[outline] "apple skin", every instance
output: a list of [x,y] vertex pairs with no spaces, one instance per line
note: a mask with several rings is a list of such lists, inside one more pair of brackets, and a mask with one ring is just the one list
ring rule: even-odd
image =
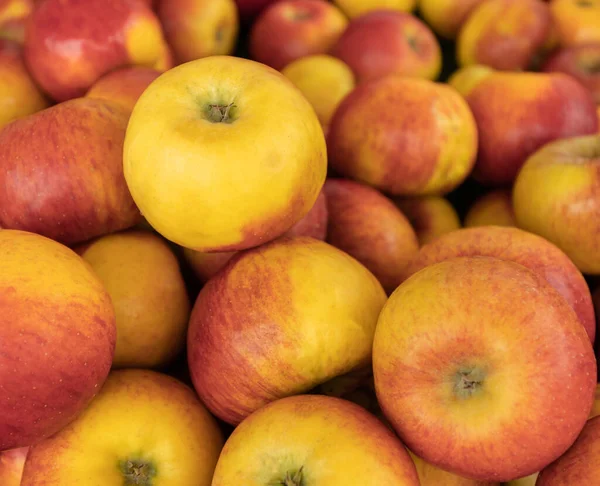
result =
[[20,486],[25,461],[28,451],[28,447],[12,449],[0,452],[0,483],[3,486]]
[[24,46],[26,63],[35,80],[57,102],[83,96],[100,77],[112,70],[127,65],[138,65],[164,71],[170,67],[169,58],[170,54],[158,19],[146,3],[140,0],[46,0],[36,7],[29,20]]
[[238,254],[202,288],[193,308],[188,331],[188,363],[195,388],[202,400],[217,417],[235,426],[253,412],[268,403],[282,397],[305,392],[336,377],[370,365],[372,337],[379,312],[386,300],[386,294],[377,279],[361,264],[352,257],[328,244],[309,237],[286,237]]
[[600,43],[600,30],[598,27],[600,24],[600,2],[597,0],[550,0],[549,4],[552,12],[556,31],[559,44],[563,47],[569,47],[596,43]]
[[0,93],[0,128],[18,118],[40,111],[48,106],[48,101],[33,80],[30,75],[23,61],[21,47],[13,41],[0,39]]
[[511,189],[496,189],[488,192],[476,199],[469,209],[465,216],[464,227],[494,226],[504,226],[517,227],[512,202],[512,193]]
[[533,474],[520,478],[502,483],[505,486],[536,486],[536,482],[539,475],[539,473],[533,473]]
[[495,71],[482,80],[469,92],[466,98],[475,117],[479,131],[479,156],[472,176],[482,184],[499,186],[512,183],[527,158],[542,146],[556,139],[595,133],[598,128],[595,104],[589,91],[573,78],[562,73],[504,72]]
[[424,245],[447,233],[461,228],[461,223],[458,213],[447,199],[437,196],[424,196],[412,198],[396,198],[394,201],[404,215],[408,218],[416,233],[420,246]]
[[515,71],[528,69],[537,53],[541,51],[551,33],[552,17],[549,6],[541,0],[488,0],[475,7],[461,28],[457,42],[457,58],[459,65],[484,64],[500,70],[511,70]]
[[80,98],[65,102],[13,122],[0,131],[0,164],[4,169],[0,174],[0,226],[38,233],[68,245],[79,243],[101,235],[131,227],[139,221],[140,213],[131,197],[124,179],[122,164],[123,141],[127,124],[127,112],[116,105],[89,98]]
[[333,0],[333,3],[337,5],[344,13],[347,16],[351,19],[359,17],[373,11],[386,10],[390,11],[410,12],[414,10],[418,0]]
[[493,257],[514,262],[524,266],[546,280],[565,300],[573,309],[587,333],[592,344],[595,340],[596,330],[595,313],[590,290],[582,274],[566,255],[558,247],[541,237],[514,227],[486,226],[482,227],[467,228],[449,233],[422,248],[406,270],[407,277],[430,265],[456,257],[467,257],[476,256]]
[[0,39],[5,39],[14,41],[19,43],[23,43],[25,34],[25,29],[27,21],[34,7],[32,0],[0,0]]
[[600,105],[600,39],[597,44],[592,44],[560,49],[549,58],[543,65],[542,70],[546,72],[562,72],[573,76],[591,92],[594,98],[595,103]]
[[491,67],[480,64],[474,64],[459,68],[448,79],[447,83],[455,89],[462,95],[466,97],[482,80],[495,71]]
[[566,453],[541,471],[535,486],[560,486],[583,485],[591,485],[597,482],[600,465],[600,417],[595,417],[588,421],[575,442]]
[[[478,143],[477,129],[474,118],[466,102],[453,88],[426,80],[391,75],[383,78],[358,85],[342,102],[333,117],[327,137],[330,166],[341,175],[365,183],[393,196],[442,195],[457,187],[470,173],[475,162]],[[382,105],[388,107],[384,113],[381,109]]]
[[426,22],[438,35],[447,39],[454,40],[457,36],[460,29],[471,13],[483,0],[420,0],[419,5],[419,11]]
[[438,42],[430,28],[416,17],[410,14],[388,10],[369,12],[351,21],[349,25],[331,51],[332,55],[344,61],[353,70],[358,83],[380,78],[390,74],[395,74],[432,80],[437,79],[441,71],[441,50]]
[[238,11],[234,0],[164,0],[159,3],[158,13],[165,36],[174,53],[177,64],[213,55],[228,55],[232,53],[236,44],[239,27]]
[[513,205],[518,226],[528,231],[538,234],[552,242],[562,249],[582,272],[591,275],[600,275],[600,253],[596,236],[600,230],[600,222],[597,217],[600,207],[600,181],[598,170],[600,163],[600,134],[559,140],[546,145],[536,152],[526,161],[517,178],[513,190]]
[[428,266],[400,285],[385,305],[378,320],[373,348],[373,367],[377,396],[383,412],[408,448],[431,464],[464,477],[485,481],[506,481],[537,472],[566,451],[582,430],[591,409],[597,376],[594,353],[586,332],[566,300],[541,276],[514,262],[479,256],[455,258]]
[[280,70],[293,61],[306,56],[327,53],[337,41],[348,25],[348,20],[336,6],[322,0],[284,0],[268,7],[255,21],[250,32],[249,45],[250,54],[254,60]]
[[103,76],[95,82],[87,93],[86,97],[94,98],[116,103],[131,112],[137,101],[143,92],[161,73],[155,69],[136,66],[114,70]]
[[0,381],[2,388],[0,399],[0,450],[26,447],[55,433],[71,421],[89,404],[108,374],[114,353],[116,334],[114,311],[108,294],[89,266],[74,252],[61,244],[39,235],[3,228],[0,232],[0,257],[3,266],[0,275],[0,314],[2,318],[0,329],[0,340],[3,344],[3,352],[0,358]]
[[590,419],[600,415],[600,384],[598,384],[596,388],[593,406],[589,417]]
[[500,482],[480,481],[463,477],[444,470],[432,465],[410,451],[409,453],[416,467],[420,482],[420,486],[500,486]]
[[328,179],[324,186],[329,214],[327,241],[334,246],[354,257],[375,275],[387,292],[391,293],[401,282],[408,263],[416,254],[419,248],[417,237],[409,221],[394,203],[374,188],[352,181],[340,179]]
[[[95,484],[99,486],[109,486],[117,484],[137,484],[141,486],[156,484],[167,486],[210,486],[213,473],[224,439],[217,423],[189,387],[172,377],[151,370],[131,369],[112,371],[93,403],[78,418],[55,435],[31,447],[26,461],[21,486],[74,485]],[[124,475],[128,460],[137,466],[146,467],[146,478],[142,469],[137,476],[131,473],[129,483]]]
[[[402,443],[375,417],[358,405],[338,398],[315,395],[301,395],[284,398],[267,405],[244,420],[234,431],[227,441],[217,464],[212,486],[228,486],[236,484],[247,486],[262,486],[266,484],[306,484],[300,478],[306,478],[307,483],[326,486],[341,485],[379,486],[386,484],[397,486],[419,486],[419,481],[414,465]],[[297,475],[300,469],[298,481],[285,481]]]

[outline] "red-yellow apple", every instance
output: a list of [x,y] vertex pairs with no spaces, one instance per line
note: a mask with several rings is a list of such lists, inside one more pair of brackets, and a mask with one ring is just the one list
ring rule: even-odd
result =
[[558,40],[561,46],[566,47],[600,42],[600,0],[550,0],[550,7],[553,15],[553,19],[557,33]]
[[217,423],[189,387],[169,376],[149,370],[133,369],[112,372],[99,393],[86,410],[74,421],[55,435],[31,447],[25,463],[21,486],[84,485],[111,486],[115,485],[140,486],[162,485],[167,486],[210,486],[215,466],[223,444],[223,435]]
[[238,254],[203,287],[195,303],[190,321],[187,344],[190,372],[197,392],[212,412],[227,423],[236,424],[264,405],[281,397],[305,392],[336,377],[370,366],[372,339],[378,315],[386,299],[386,294],[377,279],[354,258],[326,243],[308,237],[287,237]]
[[596,327],[594,308],[589,288],[582,274],[566,255],[558,248],[547,240],[531,233],[512,227],[486,226],[487,227],[467,228],[449,233],[422,248],[407,269],[407,277],[430,265],[456,257],[482,256],[499,258],[520,264],[542,277],[560,294],[573,309],[588,334],[592,343],[595,339]]
[[62,101],[81,96],[102,76],[112,70],[127,65],[138,65],[162,71],[170,67],[169,60],[170,54],[158,19],[146,3],[140,0],[46,0],[37,6],[30,18],[26,32],[25,44],[25,60],[34,78],[51,97],[58,101]]
[[342,101],[332,120],[328,134],[329,161],[334,169],[342,175],[366,183],[392,195],[412,196],[419,195],[442,195],[457,187],[470,173],[476,158],[478,142],[477,129],[474,118],[465,100],[452,88],[446,85],[425,80],[404,77],[399,75],[393,75],[359,85]]
[[138,222],[140,215],[128,190],[123,173],[122,151],[128,115],[125,110],[116,105],[89,98],[80,98],[65,102],[13,122],[0,131],[0,187],[0,227],[36,232],[66,244],[79,243],[98,236],[130,227]]
[[22,43],[24,40],[26,23],[34,7],[32,0],[0,0],[0,39],[6,39]]
[[598,128],[595,104],[589,91],[573,78],[562,73],[517,73],[496,71],[488,75],[471,90],[466,97],[476,119],[479,132],[479,153],[473,176],[482,183],[493,185],[502,185],[511,183],[528,157],[543,145],[556,139],[595,133]]
[[392,73],[413,77],[435,80],[440,75],[442,61],[439,43],[427,25],[411,14],[387,10],[382,10],[369,13],[352,20],[349,25],[333,48],[331,53],[346,63],[353,71],[359,83],[383,77]]
[[375,417],[358,405],[338,398],[314,395],[300,395],[281,399],[264,407],[250,416],[237,427],[226,442],[217,464],[212,486],[229,486],[233,485],[256,486],[272,485],[301,486],[305,484],[379,486],[385,485],[404,486],[419,486],[419,481],[414,465],[402,443]]
[[491,67],[480,64],[474,64],[459,68],[449,77],[447,83],[459,92],[461,95],[466,96],[485,78],[494,71]]
[[175,58],[178,64],[213,55],[228,55],[233,52],[237,39],[239,24],[237,7],[234,0],[164,0],[159,3],[158,13],[166,38],[174,53]]
[[114,311],[108,294],[89,266],[74,252],[61,244],[36,234],[2,228],[0,232],[0,260],[2,264],[0,275],[0,342],[2,346],[0,357],[0,451],[20,447],[26,447],[57,432],[74,419],[91,401],[108,375],[114,351],[116,333]]
[[591,409],[597,379],[594,352],[585,330],[566,300],[541,276],[514,262],[488,257],[461,257],[430,265],[406,280],[388,300],[379,317],[373,347],[373,365],[376,391],[382,410],[408,448],[431,464],[462,476],[483,481],[507,481],[536,472],[565,452],[582,430]]
[[512,191],[509,189],[496,189],[488,192],[476,199],[469,209],[465,216],[464,223],[464,227],[491,226],[516,226],[515,216],[512,204]]
[[28,450],[28,447],[12,449],[0,452],[0,484],[3,486],[20,486],[25,461]]
[[590,414],[589,418],[593,418],[599,415],[600,415],[600,384],[598,384],[596,388],[594,399],[594,402]]
[[339,9],[334,5],[322,0],[283,0],[267,8],[253,24],[249,40],[249,48],[251,56],[255,60],[280,70],[293,61],[306,56],[327,53],[337,41],[348,25],[348,21]]
[[387,10],[405,12],[410,12],[414,10],[418,0],[334,0],[332,1],[351,19],[361,16],[373,11],[383,10]]
[[420,486],[500,486],[499,482],[481,481],[463,477],[444,470],[429,463],[410,451],[408,451],[415,464],[420,482]]
[[309,212],[318,197],[326,176],[327,156],[323,131],[313,108],[291,81],[272,68],[250,60],[226,56],[212,56],[180,65],[163,74],[148,87],[136,103],[127,128],[123,159],[125,177],[132,195],[146,219],[157,232],[178,245],[200,251],[232,251],[256,246],[281,236]]
[[440,36],[451,40],[455,39],[461,27],[475,7],[479,5],[483,0],[419,0],[419,10],[422,16],[429,26]]

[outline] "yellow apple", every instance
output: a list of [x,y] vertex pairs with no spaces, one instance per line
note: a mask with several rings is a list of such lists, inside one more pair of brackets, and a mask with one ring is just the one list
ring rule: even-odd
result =
[[409,453],[415,464],[420,482],[420,486],[498,486],[501,484],[497,482],[480,481],[463,477],[441,469],[427,462],[409,450]]
[[392,10],[404,12],[411,12],[415,7],[417,3],[417,0],[332,0],[350,19],[355,18],[372,11],[381,10]]
[[484,0],[420,0],[419,5],[419,10],[422,16],[427,23],[438,35],[450,39],[454,39],[457,35],[461,27],[475,7]]
[[474,87],[495,71],[491,67],[481,64],[472,64],[458,69],[448,78],[448,84],[458,91],[462,96],[467,96]]
[[396,198],[395,203],[409,220],[415,231],[420,245],[424,245],[447,233],[454,231],[461,228],[461,224],[459,216],[457,212],[450,202],[445,198],[438,196],[423,196],[411,198]]
[[512,202],[512,193],[510,189],[498,189],[486,193],[475,200],[465,216],[464,227],[487,226],[516,226],[516,224]]

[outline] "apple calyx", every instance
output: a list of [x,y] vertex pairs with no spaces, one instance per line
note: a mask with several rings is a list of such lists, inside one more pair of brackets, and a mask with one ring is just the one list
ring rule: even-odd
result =
[[208,104],[208,120],[214,123],[231,123],[233,120],[231,110],[237,106],[233,103],[227,105],[221,104]]
[[123,486],[152,486],[156,471],[151,462],[140,460],[128,460],[122,462],[120,466],[125,481]]
[[294,473],[288,471],[282,483],[281,482],[282,486],[303,486],[303,466],[302,466]]
[[485,377],[485,372],[479,368],[474,367],[472,368],[463,368],[456,373],[455,378],[454,392],[458,398],[463,399],[469,398],[480,391],[483,385]]

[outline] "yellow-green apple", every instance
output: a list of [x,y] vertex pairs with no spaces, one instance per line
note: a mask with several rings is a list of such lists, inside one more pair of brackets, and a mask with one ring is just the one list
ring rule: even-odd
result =
[[551,32],[552,18],[548,4],[540,0],[488,0],[476,6],[462,26],[457,41],[457,60],[460,65],[484,64],[500,70],[524,70],[530,67],[534,58],[542,49]]
[[143,92],[161,73],[155,69],[136,66],[114,70],[103,76],[91,86],[85,97],[100,99],[117,103],[130,112],[132,111],[135,104]]
[[250,54],[254,60],[280,70],[294,60],[311,55],[327,53],[337,41],[348,25],[348,21],[342,12],[333,4],[320,0],[283,0],[267,8],[255,21],[250,32],[249,45]]
[[291,81],[275,70],[254,61],[227,56],[212,56],[180,65],[163,74],[148,87],[136,103],[127,128],[123,157],[124,173],[132,195],[146,219],[157,232],[178,245],[200,251],[220,252],[238,250],[259,245],[282,235],[306,215],[315,203],[326,177],[327,153],[323,131],[313,108]]
[[52,437],[31,447],[26,459],[21,486],[72,485],[88,485],[92,483],[99,486],[127,485],[134,486],[210,486],[215,466],[224,441],[222,432],[217,423],[189,387],[170,376],[150,370],[133,369],[112,371],[100,392],[85,411],[74,421]]
[[345,62],[353,71],[359,83],[393,74],[434,80],[438,78],[442,67],[441,49],[435,36],[428,26],[411,14],[387,10],[382,10],[369,13],[352,20],[330,53]]
[[409,276],[430,265],[453,258],[477,256],[493,257],[514,262],[524,266],[546,280],[565,300],[573,309],[587,333],[592,343],[595,339],[596,331],[595,312],[589,288],[582,274],[568,257],[558,247],[541,237],[513,227],[487,226],[486,227],[466,228],[449,233],[421,248],[418,255],[411,261],[406,273]]
[[306,56],[290,63],[281,72],[293,82],[312,105],[326,134],[332,117],[340,102],[355,86],[355,80],[352,70],[341,60],[325,54]]
[[413,463],[403,445],[383,423],[359,405],[338,398],[315,395],[302,395],[284,398],[267,405],[244,420],[227,440],[217,463],[212,486],[228,486],[233,485],[256,486],[271,485],[300,486],[309,484],[334,485],[380,486],[386,484],[397,486],[419,486],[419,480]]
[[426,244],[442,235],[461,228],[461,223],[458,213],[449,201],[443,197],[435,196],[422,196],[411,198],[395,198],[395,202],[402,212],[409,220],[415,231],[420,245]]
[[482,481],[506,481],[537,472],[565,452],[582,430],[591,409],[597,377],[594,351],[585,330],[570,305],[542,276],[517,263],[490,257],[477,256],[454,258],[427,266],[400,285],[388,300],[379,317],[373,347],[373,365],[376,393],[383,412],[409,449],[429,463],[458,475]]
[[409,453],[416,467],[420,482],[420,486],[500,486],[499,482],[483,481],[466,478],[444,470],[429,463],[410,451]]
[[337,5],[348,17],[352,19],[363,15],[373,11],[386,10],[405,12],[410,12],[414,10],[418,0],[333,0],[333,3]]
[[12,449],[0,452],[0,483],[3,486],[20,486],[26,456],[28,451],[28,447]]
[[170,53],[163,36],[159,20],[146,3],[140,0],[45,0],[36,7],[28,22],[25,41],[25,60],[34,78],[53,99],[60,101],[83,96],[100,77],[112,70],[127,65],[138,65],[162,71],[170,67]]
[[21,47],[13,41],[0,39],[0,128],[18,118],[40,111],[48,106],[48,101],[32,79],[23,61]]
[[263,10],[268,6],[282,0],[235,0],[236,2],[241,19],[246,23],[251,21]]
[[536,482],[539,475],[539,473],[537,472],[530,475],[502,483],[503,486],[536,486]]
[[554,243],[566,253],[582,272],[596,275],[600,274],[600,243],[595,235],[600,231],[600,222],[596,216],[600,210],[600,179],[597,174],[600,163],[600,134],[555,141],[544,146],[527,159],[516,180],[513,191],[513,205],[518,226],[540,235]]
[[477,198],[470,207],[465,215],[464,224],[465,227],[491,226],[517,226],[512,203],[512,190],[503,188],[501,189],[492,190]]
[[0,39],[7,39],[22,43],[24,39],[26,23],[34,7],[32,0],[0,0]]
[[600,0],[550,0],[550,6],[559,44],[564,47],[574,46],[600,42]]
[[59,243],[42,236],[17,230],[1,229],[0,234],[0,260],[2,264],[0,275],[0,342],[2,346],[0,357],[0,451],[28,446],[55,433],[75,418],[88,404],[96,394],[109,372],[114,351],[116,335],[114,311],[108,294],[92,270],[76,253]]
[[448,84],[458,91],[462,96],[467,96],[477,84],[494,71],[491,67],[480,64],[475,64],[458,68],[448,79]]
[[191,307],[177,258],[167,243],[159,236],[148,231],[132,230],[101,237],[74,249],[93,269],[110,295],[116,314],[117,339],[112,368],[127,367],[152,368],[167,364],[184,348],[185,338]]
[[279,398],[308,391],[334,378],[370,366],[372,340],[378,315],[387,297],[380,283],[366,268],[351,256],[324,242],[308,237],[285,237],[238,254],[202,288],[195,303],[190,320],[187,345],[189,366],[196,391],[212,412],[227,423],[236,424],[262,406]]
[[329,215],[327,241],[355,258],[374,274],[389,294],[401,283],[407,264],[416,254],[419,248],[418,239],[408,220],[392,201],[375,189],[357,182],[340,179],[328,179],[324,185]]
[[419,11],[422,17],[435,32],[442,37],[453,40],[457,37],[461,27],[475,7],[480,4],[483,0],[419,0]]
[[128,116],[125,110],[116,105],[89,98],[77,98],[54,106],[13,122],[0,131],[0,187],[0,226],[35,232],[69,245],[133,226],[138,222],[140,215],[129,192],[123,175],[122,158],[123,143]]
[[560,49],[549,58],[542,67],[542,70],[548,72],[562,72],[569,74],[577,79],[586,87],[590,90],[596,103],[600,105],[600,39],[598,43],[571,47]]
[[466,98],[476,119],[479,132],[479,154],[473,175],[479,182],[489,185],[505,185],[513,182],[518,172],[528,157],[543,145],[556,139],[595,133],[598,128],[595,104],[589,91],[573,78],[562,73],[504,72],[495,71],[482,80],[467,94]]
[[[360,84],[342,101],[332,120],[328,134],[329,159],[332,167],[341,175],[366,183],[394,196],[441,195],[451,191],[464,181],[471,171],[476,159],[478,140],[476,123],[468,105],[458,92],[444,84],[396,75],[391,75],[380,79]],[[386,106],[385,113],[381,111],[381,106]]]
[[175,59],[178,63],[186,62],[213,55],[228,55],[232,53],[235,47],[239,28],[238,11],[234,0],[164,0],[159,3],[158,13],[166,39],[173,51]]
[[597,484],[600,465],[600,417],[595,417],[587,422],[580,434],[566,453],[542,470],[536,482],[536,486],[559,486],[592,485]]

